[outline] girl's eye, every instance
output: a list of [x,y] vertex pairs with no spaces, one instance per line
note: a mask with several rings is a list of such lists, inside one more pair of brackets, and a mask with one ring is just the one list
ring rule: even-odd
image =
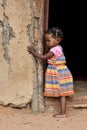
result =
[[50,41],[49,39],[48,42]]

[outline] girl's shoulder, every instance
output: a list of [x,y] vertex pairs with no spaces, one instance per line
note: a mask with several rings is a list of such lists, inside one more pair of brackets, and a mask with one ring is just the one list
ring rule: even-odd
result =
[[57,45],[57,46],[50,49],[50,51],[54,53],[54,55],[59,56],[63,54],[63,50],[61,46],[59,45]]
[[58,50],[62,50],[62,46],[58,45],[50,49],[53,50],[51,49]]

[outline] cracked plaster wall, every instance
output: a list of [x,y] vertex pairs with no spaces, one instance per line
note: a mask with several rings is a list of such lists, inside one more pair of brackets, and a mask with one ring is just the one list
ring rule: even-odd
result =
[[[29,37],[28,32],[27,33],[29,25],[31,25],[32,21],[32,13],[31,8],[30,6],[32,1],[30,0],[0,0],[0,104],[5,105],[11,105],[14,107],[24,107],[31,101],[33,92],[33,65],[32,56],[28,54],[26,47],[30,44],[29,39],[32,37]],[[31,31],[33,32],[32,28],[31,26]]]

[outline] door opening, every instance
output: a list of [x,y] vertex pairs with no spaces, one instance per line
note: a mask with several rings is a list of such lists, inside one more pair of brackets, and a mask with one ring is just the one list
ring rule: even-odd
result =
[[[81,9],[82,3],[81,4],[80,2],[78,7],[75,2],[68,2],[67,4],[65,0],[50,0],[49,3],[49,15],[48,26],[49,28],[52,27],[56,26],[61,27],[64,33],[64,41],[62,45],[64,49],[64,51],[66,58],[67,64],[71,71],[75,79],[81,78],[79,79],[87,79],[87,73],[86,52],[87,52],[86,47],[86,41],[83,40],[86,40],[85,35],[83,35],[84,31],[83,29],[86,25],[87,24],[83,22],[82,24],[81,20],[81,16],[85,22],[85,17],[83,17],[84,12],[86,14],[85,10],[83,8],[83,13]],[[80,12],[80,16],[79,14]]]
[[[64,47],[64,51],[66,58],[67,66],[69,67],[72,74],[73,74],[74,82],[74,87],[76,94],[74,95],[78,98],[82,96],[82,100],[84,95],[85,97],[87,94],[87,70],[86,53],[87,52],[86,45],[87,41],[86,37],[87,37],[85,32],[86,30],[86,11],[87,13],[86,3],[81,1],[79,1],[79,3],[75,1],[68,1],[68,2],[64,0],[44,0],[49,3],[46,4],[49,4],[49,8],[50,9],[46,8],[47,9],[45,13],[45,17],[46,19],[48,17],[47,21],[45,18],[45,23],[46,24],[45,29],[52,27],[57,27],[55,26],[61,27],[64,33],[64,39],[62,45],[63,49]],[[45,47],[45,44],[44,45]],[[51,101],[52,103],[52,100]],[[83,100],[82,101],[83,103]]]

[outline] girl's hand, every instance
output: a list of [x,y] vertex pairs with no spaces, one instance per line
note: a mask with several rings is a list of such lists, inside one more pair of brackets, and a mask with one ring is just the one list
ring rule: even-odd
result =
[[28,46],[27,49],[28,52],[32,54],[34,54],[36,52],[34,48],[32,46]]
[[38,54],[32,46],[28,46],[27,49],[28,52],[32,54],[33,54],[33,56],[43,60],[46,60],[52,57],[53,56],[55,55],[51,52],[50,51],[44,55],[42,54]]

